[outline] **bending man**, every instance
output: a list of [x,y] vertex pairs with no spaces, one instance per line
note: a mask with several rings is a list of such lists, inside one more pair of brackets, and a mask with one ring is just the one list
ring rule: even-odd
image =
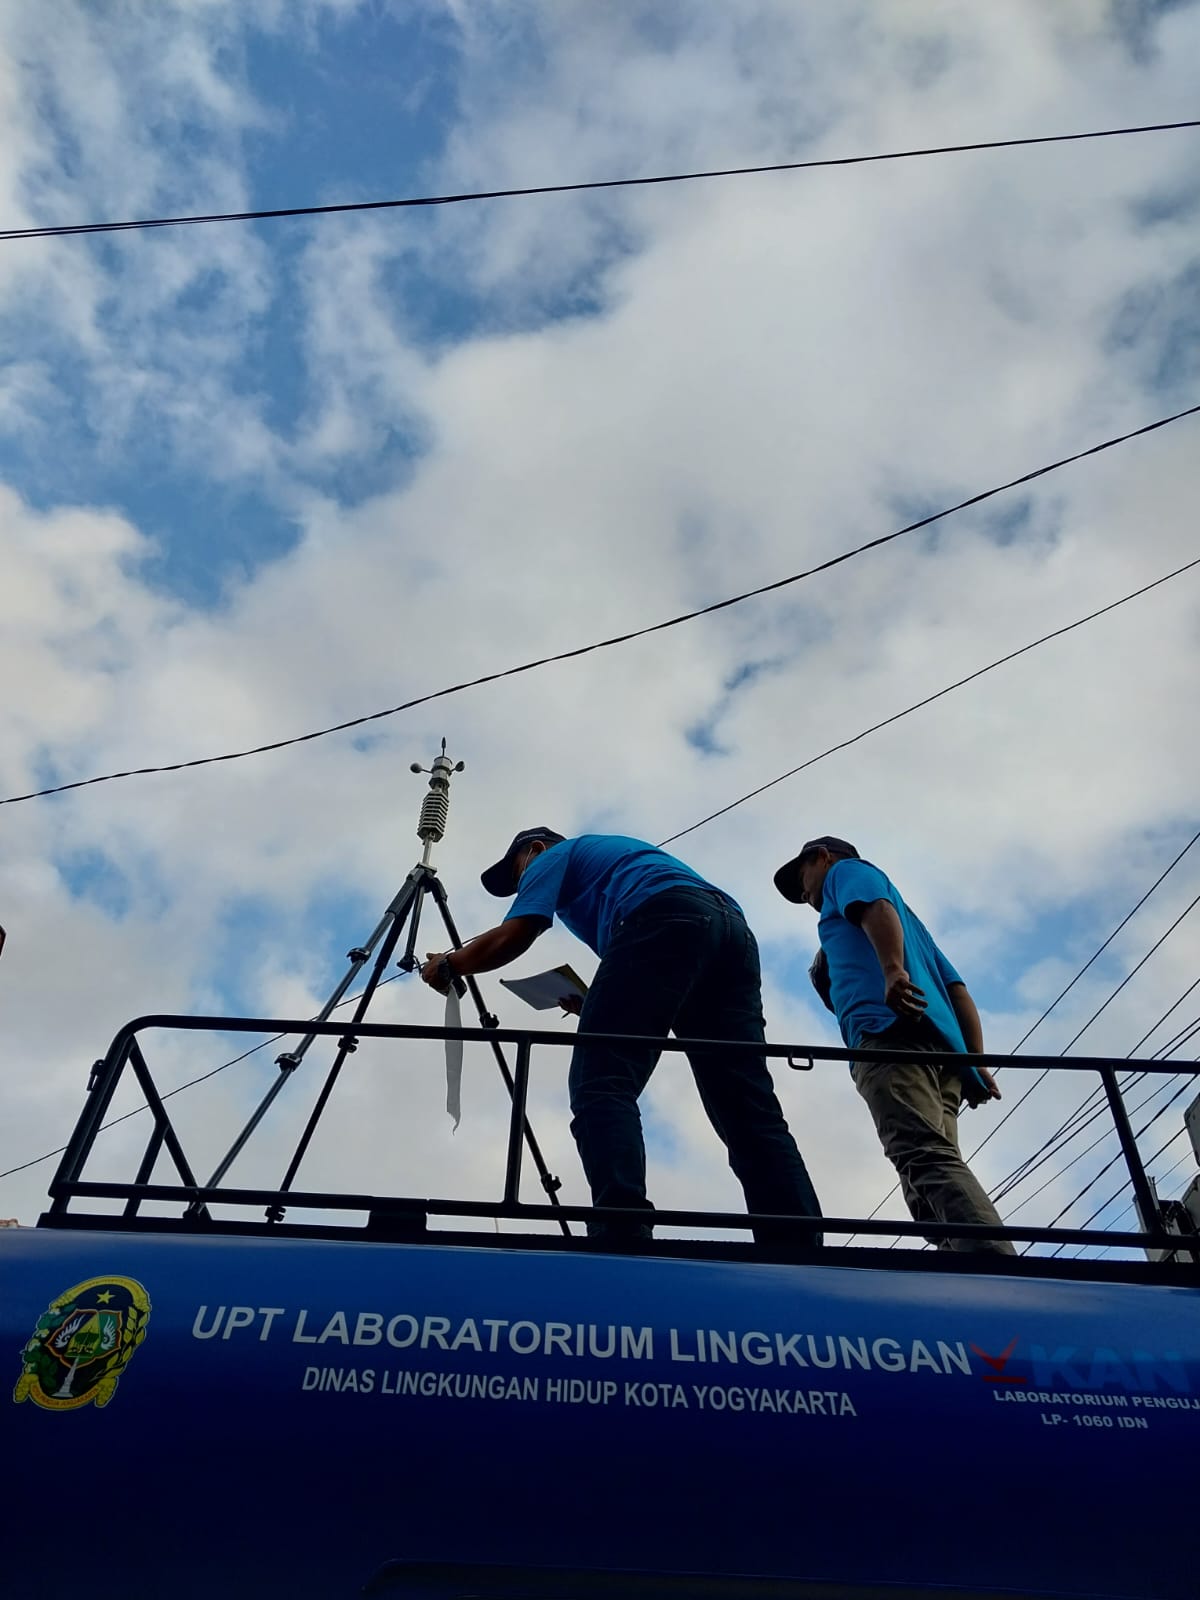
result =
[[[652,1041],[676,1034],[706,1040],[764,1042],[758,947],[737,903],[681,862],[646,842],[621,836],[587,835],[569,839],[543,827],[518,833],[504,856],[481,876],[484,888],[497,897],[517,896],[504,921],[458,949],[430,959],[422,969],[423,980],[444,991],[452,977],[501,968],[525,953],[556,916],[600,957],[600,965],[581,1009],[581,1032],[641,1035]],[[595,1206],[627,1208],[646,1219],[588,1224],[592,1236],[650,1237],[644,1145],[637,1101],[661,1054],[658,1044],[613,1044],[583,1039],[574,1048],[569,1077],[571,1125]],[[689,1060],[707,1116],[722,1141],[751,1213],[819,1217],[820,1205],[775,1093],[764,1055],[721,1048],[689,1052]],[[817,1234],[761,1227],[756,1238],[821,1242]]]
[[[812,840],[774,875],[777,889],[791,903],[810,905],[820,916],[818,931],[826,969],[814,962],[813,983],[838,1020],[845,1044],[851,1049],[982,1053],[981,1020],[968,988],[887,877],[846,841],[827,836]],[[904,1197],[915,1222],[1002,1224],[987,1194],[961,1158],[956,1124],[962,1099],[976,1105],[1001,1095],[987,1070],[899,1060],[852,1063],[854,1084],[867,1103],[884,1149],[898,1172]],[[950,1242],[951,1249],[1015,1253],[1008,1242],[964,1238]]]

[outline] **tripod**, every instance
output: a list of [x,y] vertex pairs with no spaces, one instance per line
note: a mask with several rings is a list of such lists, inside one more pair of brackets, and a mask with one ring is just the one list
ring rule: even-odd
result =
[[[280,1186],[281,1194],[290,1190],[347,1057],[358,1048],[352,1028],[362,1021],[407,926],[403,952],[395,964],[409,974],[419,965],[416,950],[422,905],[427,895],[434,900],[454,949],[463,945],[449,907],[447,892],[430,860],[433,846],[443,838],[448,816],[450,775],[464,770],[464,763],[451,764],[443,738],[441,751],[428,770],[413,762],[411,771],[429,773],[429,791],[422,804],[416,833],[425,846],[421,860],[410,871],[367,941],[348,952],[349,968],[314,1021],[326,1023],[378,947],[378,952],[332,1064]],[[311,1032],[293,1049],[278,1056],[279,1075],[205,1186],[217,1187],[280,1092],[301,1063],[317,1036]],[[543,1188],[554,1207],[562,1181],[550,1173],[528,1119],[523,1119],[523,1135]],[[459,995],[469,991],[483,1029],[498,1028],[498,1018],[488,1011],[474,976],[454,980]],[[514,1079],[500,1042],[493,1040],[489,1044],[511,1098],[515,1092]],[[268,1222],[282,1222],[286,1209],[278,1201],[266,1209]],[[559,1219],[559,1227],[568,1237],[571,1231],[566,1219]]]

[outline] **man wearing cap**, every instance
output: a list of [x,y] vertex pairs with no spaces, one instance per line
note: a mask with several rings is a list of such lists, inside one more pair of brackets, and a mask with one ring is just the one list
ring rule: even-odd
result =
[[[984,1050],[980,1017],[966,985],[888,878],[845,840],[826,835],[809,841],[775,873],[776,888],[790,903],[810,905],[820,916],[818,930],[824,963],[817,956],[810,977],[827,1006],[835,1012],[846,1045],[852,1049],[974,1053]],[[974,1106],[1001,1095],[989,1071],[899,1058],[893,1061],[856,1061],[851,1068],[855,1085],[871,1111],[883,1148],[898,1172],[904,1197],[915,1222],[1002,1224],[998,1212],[960,1155],[956,1123],[962,1100]],[[965,1238],[949,1242],[949,1248],[1014,1254],[1008,1242]]]
[[[517,896],[504,921],[455,950],[430,959],[421,969],[424,981],[443,991],[453,978],[503,967],[523,954],[556,917],[600,957],[600,965],[581,1009],[581,1033],[643,1035],[646,1045],[583,1040],[574,1049],[569,1076],[573,1133],[596,1207],[628,1208],[645,1218],[615,1225],[599,1219],[588,1225],[592,1236],[647,1239],[652,1206],[646,1197],[644,1144],[637,1101],[659,1058],[658,1041],[674,1030],[679,1037],[762,1043],[765,1038],[757,944],[737,904],[679,860],[643,841],[622,836],[590,834],[571,839],[537,827],[518,834],[503,857],[482,875],[483,887],[498,897]],[[819,1217],[817,1197],[778,1102],[764,1055],[720,1048],[688,1052],[706,1114],[724,1144],[751,1213]],[[791,1236],[764,1226],[755,1236],[765,1240]],[[792,1232],[799,1242],[820,1242],[820,1235]]]

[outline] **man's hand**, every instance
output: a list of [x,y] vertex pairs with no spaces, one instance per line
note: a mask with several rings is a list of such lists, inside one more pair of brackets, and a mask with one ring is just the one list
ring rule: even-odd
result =
[[421,979],[439,993],[444,994],[448,993],[450,985],[439,970],[441,962],[449,957],[449,952],[439,953],[427,953],[427,957],[420,970]]
[[558,1002],[564,1013],[579,1017],[581,1014],[584,997],[576,992],[561,997]]
[[994,1077],[988,1069],[976,1066],[975,1070],[988,1093],[989,1097],[998,1100],[1002,1098],[1001,1092],[995,1081]]
[[912,983],[906,970],[902,967],[884,968],[885,994],[885,1003],[901,1017],[918,1018],[925,1012],[926,1004],[923,992]]

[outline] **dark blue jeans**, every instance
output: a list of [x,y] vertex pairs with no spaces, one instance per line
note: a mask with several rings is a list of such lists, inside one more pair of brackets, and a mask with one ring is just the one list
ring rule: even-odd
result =
[[[699,886],[666,890],[650,898],[616,926],[581,1011],[580,1032],[642,1035],[653,1041],[674,1032],[685,1039],[765,1041],[758,946],[740,911],[719,891]],[[716,1048],[689,1052],[689,1061],[707,1116],[725,1147],[751,1213],[820,1216],[820,1205],[803,1161],[785,1121],[764,1056]],[[637,1102],[662,1052],[656,1045],[617,1045],[596,1041],[576,1044],[569,1074],[572,1129],[595,1205],[653,1212],[645,1189],[645,1151]],[[625,1225],[589,1224],[589,1233],[649,1237],[648,1221]],[[762,1242],[804,1237],[786,1228],[761,1228],[755,1234]]]

